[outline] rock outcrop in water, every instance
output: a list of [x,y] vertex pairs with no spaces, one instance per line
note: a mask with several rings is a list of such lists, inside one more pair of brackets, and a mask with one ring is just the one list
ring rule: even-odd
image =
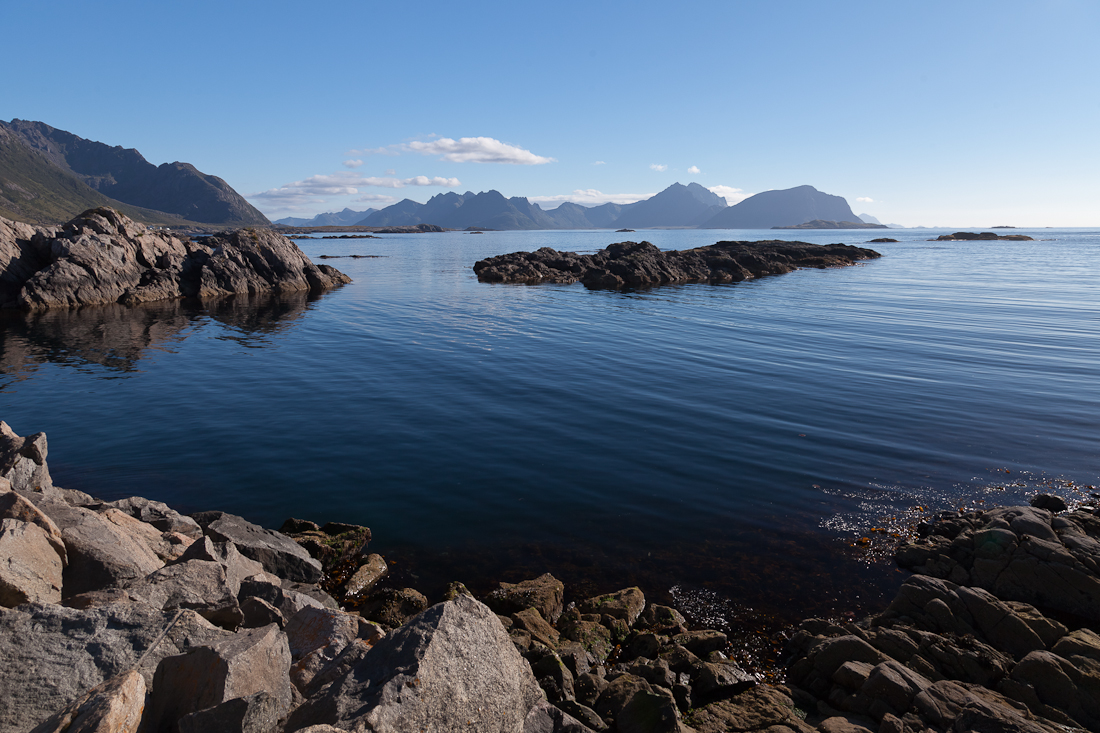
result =
[[348,277],[328,265],[314,265],[291,240],[263,229],[242,229],[224,232],[198,241],[184,240],[168,232],[152,231],[108,207],[89,210],[61,227],[34,227],[0,218],[0,307],[33,310],[113,303],[134,304],[184,297],[211,299],[229,295],[271,292],[318,291],[351,281]]
[[492,257],[477,262],[473,267],[479,281],[493,283],[571,283],[579,281],[589,288],[626,288],[681,283],[732,283],[769,275],[788,273],[799,268],[827,268],[853,265],[856,261],[877,258],[880,254],[872,250],[843,244],[817,245],[802,242],[773,241],[725,241],[696,249],[664,252],[649,242],[624,242],[610,245],[592,256],[560,251],[545,247],[533,252],[520,252]]
[[[298,541],[217,511],[184,517],[162,503],[134,497],[108,503],[52,485],[44,433],[24,438],[0,424],[0,733],[63,731],[311,733],[479,730],[503,733],[814,733],[911,733],[942,732],[1055,733],[1100,729],[1100,512],[1041,495],[1029,506],[942,515],[917,529],[922,538],[898,549],[897,562],[914,571],[885,612],[857,624],[807,620],[789,636],[788,684],[766,683],[731,660],[731,640],[717,630],[691,630],[677,610],[648,602],[637,587],[567,603],[564,585],[551,575],[501,585],[479,602],[458,582],[434,606],[412,588],[361,588],[341,579],[350,565],[386,574],[366,552],[371,532],[362,526],[289,520],[284,526]],[[315,584],[318,579],[339,596],[344,606]]]
[[997,240],[1018,241],[1035,241],[1032,237],[1025,235],[999,235],[993,232],[956,232],[951,234],[942,235],[931,241],[993,241]]

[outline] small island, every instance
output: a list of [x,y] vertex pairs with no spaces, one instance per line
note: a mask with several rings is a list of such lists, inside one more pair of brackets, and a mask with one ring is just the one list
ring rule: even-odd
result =
[[986,241],[997,240],[1020,241],[1035,241],[1032,237],[1024,235],[999,235],[993,232],[982,232],[978,233],[968,232],[954,232],[956,233],[941,236],[933,240],[927,241]]
[[616,289],[680,283],[725,283],[738,282],[768,275],[783,274],[799,268],[821,268],[850,266],[861,260],[879,258],[881,254],[873,250],[842,244],[818,245],[801,242],[768,240],[764,241],[726,241],[689,250],[664,252],[649,242],[625,242],[613,244],[592,255],[562,252],[546,247],[533,252],[518,252],[479,260],[473,267],[479,281],[490,283],[520,283],[525,284],[582,282],[586,287],[596,289]]
[[806,229],[889,229],[886,225],[861,222],[814,219],[798,225],[784,226],[775,226],[771,229],[797,229],[801,230]]

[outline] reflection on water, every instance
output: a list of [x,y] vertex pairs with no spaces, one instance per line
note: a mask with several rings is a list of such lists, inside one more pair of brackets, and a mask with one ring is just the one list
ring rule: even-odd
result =
[[261,346],[299,320],[317,296],[304,292],[240,295],[213,301],[171,300],[129,307],[117,303],[76,309],[56,309],[27,313],[11,310],[0,310],[0,390],[7,383],[25,379],[42,364],[49,362],[78,368],[93,364],[121,374],[137,371],[141,360],[152,351],[171,351],[208,322],[215,321],[230,329],[219,335],[245,346]]

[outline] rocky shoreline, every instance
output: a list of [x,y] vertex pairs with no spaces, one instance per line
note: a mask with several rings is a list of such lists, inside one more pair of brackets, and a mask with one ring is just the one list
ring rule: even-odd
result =
[[501,731],[531,733],[603,731],[626,733],[743,731],[853,733],[1100,730],[1100,519],[1094,506],[1069,511],[1059,499],[1040,494],[1030,506],[940,514],[897,552],[898,563],[914,572],[885,611],[855,624],[809,619],[787,633],[786,679],[765,680],[731,662],[729,640],[718,631],[691,628],[676,609],[647,602],[640,588],[624,588],[564,605],[565,585],[548,574],[498,588],[477,600],[457,581],[441,599],[429,599],[413,588],[385,588],[386,561],[368,550],[372,533],[364,526],[289,520],[278,533],[216,510],[183,516],[161,503],[136,497],[109,502],[52,485],[44,433],[21,437],[0,422],[0,733],[60,731],[311,731]]
[[216,299],[231,295],[307,291],[318,292],[352,280],[329,265],[314,265],[291,240],[263,228],[237,229],[194,240],[165,231],[149,229],[108,207],[88,210],[61,227],[36,227],[0,218],[0,307],[30,311],[118,303],[129,305],[181,298]]
[[772,275],[788,273],[800,268],[821,268],[851,266],[860,260],[879,258],[881,254],[872,250],[843,244],[817,245],[801,242],[771,240],[758,242],[726,241],[689,250],[664,252],[649,242],[624,242],[613,244],[590,256],[545,247],[533,252],[517,252],[480,260],[472,267],[480,282],[529,284],[582,282],[588,288],[619,289],[681,283],[731,283]]

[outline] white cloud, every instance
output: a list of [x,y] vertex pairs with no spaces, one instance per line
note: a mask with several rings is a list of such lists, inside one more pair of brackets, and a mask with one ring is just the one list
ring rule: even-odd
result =
[[742,189],[721,185],[709,187],[710,191],[726,199],[727,203],[732,206],[754,194],[745,192]]
[[607,194],[595,189],[577,189],[570,194],[551,196],[541,196],[527,197],[532,203],[547,204],[560,204],[566,202],[571,202],[586,206],[594,206],[609,203],[627,204],[651,197],[656,193],[634,194]]
[[872,198],[868,197],[859,197],[855,200],[858,202],[865,203],[873,203],[874,201]]
[[697,174],[701,172],[699,168],[698,167],[693,165],[687,169],[687,172],[691,174]]
[[360,203],[365,203],[378,204],[382,206],[387,206],[397,201],[396,197],[380,194],[365,194],[354,199],[355,202]]
[[606,164],[605,161],[599,160],[594,162],[593,161],[592,165],[604,165]]
[[358,195],[363,187],[403,188],[409,186],[426,186],[457,187],[461,185],[460,181],[456,178],[418,176],[402,179],[391,177],[365,177],[358,173],[344,171],[331,174],[314,176],[270,190],[252,194],[247,198],[260,200],[265,203],[287,209],[296,208],[307,202],[323,203],[317,199],[322,196]]
[[536,165],[556,162],[554,158],[538,156],[527,150],[487,137],[475,137],[456,140],[448,138],[441,138],[429,141],[414,141],[398,146],[406,150],[426,155],[439,155],[444,160],[455,162],[495,163],[525,165]]
[[396,175],[396,173],[395,169],[388,169],[383,173],[388,176],[392,176]]
[[347,168],[352,169],[357,168],[363,165],[363,161],[360,159],[350,159],[344,161],[343,165]]
[[400,150],[394,149],[399,146],[389,146],[391,147],[386,147],[359,149],[355,149],[347,151],[347,155],[352,156],[379,155],[386,155],[393,156],[400,155]]
[[664,164],[651,164],[649,167],[653,170],[659,172],[663,172],[667,170],[668,166]]

